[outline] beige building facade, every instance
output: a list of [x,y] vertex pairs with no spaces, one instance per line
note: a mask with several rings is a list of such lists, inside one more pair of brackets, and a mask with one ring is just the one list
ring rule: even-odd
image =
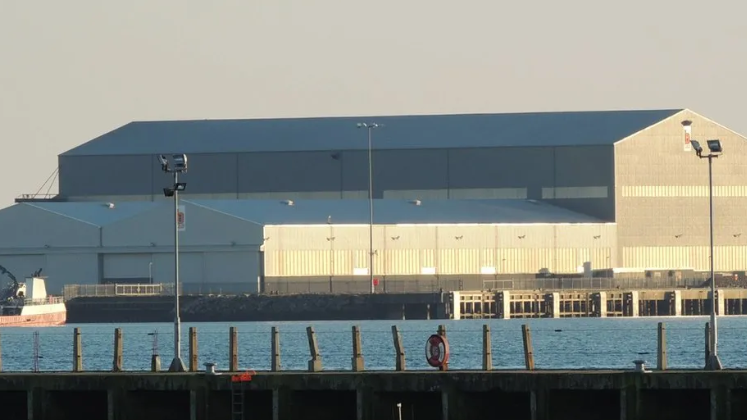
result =
[[708,159],[699,159],[686,142],[682,121],[691,120],[691,136],[705,146],[706,139],[720,139],[724,153],[713,161],[714,229],[714,264],[717,271],[739,271],[747,269],[747,146],[747,138],[715,122],[688,110],[684,110],[614,145],[615,166],[615,219],[618,231],[618,259],[621,267],[674,269],[687,268],[703,271],[709,269],[709,188]]

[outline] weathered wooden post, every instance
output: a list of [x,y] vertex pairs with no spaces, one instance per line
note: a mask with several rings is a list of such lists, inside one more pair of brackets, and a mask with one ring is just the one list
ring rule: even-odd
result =
[[74,328],[73,357],[73,372],[83,372],[82,355],[82,342],[80,328]]
[[322,363],[318,345],[317,340],[314,329],[311,325],[307,329],[307,335],[310,353],[311,358],[308,363],[308,370],[311,372],[318,372],[322,370]]
[[666,331],[665,323],[661,322],[658,325],[658,330],[657,367],[658,370],[667,370],[667,354]]
[[114,372],[123,372],[123,339],[122,332],[121,328],[115,328],[114,342],[113,369]]
[[528,325],[524,324],[522,327],[522,332],[524,352],[525,366],[527,370],[534,370],[535,367],[533,353],[533,349],[530,329]]
[[492,364],[492,350],[491,333],[490,326],[484,323],[483,328],[483,370],[489,371],[493,369]]
[[160,356],[157,352],[152,354],[151,363],[151,372],[160,372],[161,370],[161,361]]
[[364,370],[364,361],[362,353],[362,348],[360,328],[359,326],[352,326],[352,339],[353,349],[352,366],[352,370],[356,372]]
[[238,333],[236,327],[230,327],[229,332],[229,371],[234,372],[238,371]]
[[154,329],[153,333],[149,333],[148,335],[153,337],[151,362],[150,366],[151,372],[161,372],[161,361],[159,352],[158,347],[158,331]]
[[189,371],[194,372],[198,371],[198,348],[197,331],[196,327],[189,327]]
[[280,347],[279,332],[277,327],[273,326],[271,329],[271,353],[272,357],[271,362],[271,371],[276,372],[281,370],[281,352]]
[[396,371],[402,371],[406,370],[406,365],[405,352],[400,333],[397,326],[392,326],[392,331],[393,341],[395,352],[396,362]]
[[2,341],[1,336],[1,332],[0,334],[0,372],[2,372],[2,347],[1,343]]
[[[446,332],[446,328],[445,325],[439,325],[437,332],[438,335],[444,338],[444,340],[447,340]],[[440,365],[439,370],[442,371],[448,371],[449,361],[450,360],[445,359],[443,364]]]
[[446,337],[446,329],[445,325],[439,325],[438,328],[437,334],[443,337]]
[[705,357],[705,363],[707,364],[710,357],[711,350],[710,345],[710,323],[707,322],[705,325],[705,351],[704,349]]

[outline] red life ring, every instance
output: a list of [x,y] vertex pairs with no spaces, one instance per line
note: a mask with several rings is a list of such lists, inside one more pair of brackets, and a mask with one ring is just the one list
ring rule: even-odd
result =
[[448,363],[449,357],[449,346],[446,337],[437,334],[433,334],[427,339],[425,351],[427,363],[433,367],[439,368]]

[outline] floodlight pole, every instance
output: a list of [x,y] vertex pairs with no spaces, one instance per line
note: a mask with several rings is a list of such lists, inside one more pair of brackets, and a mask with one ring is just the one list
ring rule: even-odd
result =
[[179,204],[178,178],[178,171],[174,170],[173,174],[174,180],[174,245],[174,268],[175,272],[174,283],[174,358],[169,369],[170,372],[185,372],[186,368],[180,356],[181,342],[180,308],[179,299],[179,246]]
[[371,295],[375,293],[374,276],[374,260],[373,237],[374,211],[373,196],[373,182],[372,159],[372,131],[375,125],[371,124],[367,124],[368,136],[368,149],[369,193],[369,212],[370,216],[369,231],[369,282]]
[[712,160],[717,156],[710,153],[707,155],[709,171],[709,205],[710,239],[710,300],[711,306],[709,336],[710,346],[710,353],[705,368],[708,370],[722,370],[722,365],[718,356],[717,321],[716,311],[717,307],[714,264],[714,221],[713,198],[713,189]]
[[379,127],[380,125],[376,123],[358,123],[357,128],[366,128],[368,133],[368,182],[369,204],[370,221],[369,222],[369,279],[370,293],[375,294],[374,275],[374,259],[373,236],[374,212],[373,189],[372,151],[372,130]]

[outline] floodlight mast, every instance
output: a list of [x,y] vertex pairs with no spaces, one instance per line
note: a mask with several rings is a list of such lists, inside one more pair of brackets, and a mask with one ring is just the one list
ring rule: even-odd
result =
[[370,293],[375,294],[374,273],[374,260],[373,237],[374,212],[373,191],[372,151],[372,130],[379,127],[380,125],[376,123],[358,123],[356,127],[367,129],[368,135],[368,174],[369,212],[370,219],[369,228],[369,279]]
[[164,196],[174,198],[174,270],[175,274],[174,281],[174,357],[169,368],[169,372],[185,372],[186,369],[180,355],[181,351],[181,333],[179,291],[179,191],[184,191],[186,187],[186,183],[180,183],[178,179],[178,173],[187,172],[187,156],[184,154],[176,154],[172,156],[174,164],[170,165],[165,155],[159,155],[158,157],[161,167],[164,172],[173,174],[173,183],[172,187],[164,188]]
[[[707,140],[708,154],[704,155],[704,149],[698,140],[690,140],[692,147],[695,152],[697,157],[701,159],[708,159],[709,187],[709,220],[710,242],[710,256],[709,260],[710,270],[710,307],[711,305],[709,336],[709,343],[710,351],[707,358],[705,366],[705,370],[722,370],[723,366],[718,355],[718,344],[717,321],[717,305],[715,281],[714,258],[714,221],[713,198],[713,186],[712,163],[714,158],[718,158],[723,151],[722,147],[719,139]],[[683,127],[689,127],[693,122],[686,120],[682,122]]]

